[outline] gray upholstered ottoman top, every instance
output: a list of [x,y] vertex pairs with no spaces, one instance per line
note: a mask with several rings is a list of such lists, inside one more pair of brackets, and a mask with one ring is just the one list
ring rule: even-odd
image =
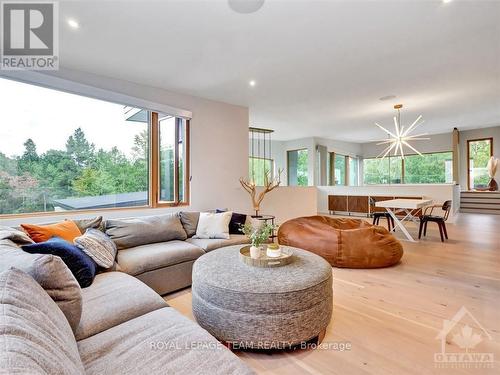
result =
[[237,292],[266,293],[281,293],[310,288],[325,281],[331,277],[332,271],[331,265],[321,257],[310,252],[293,247],[294,259],[292,263],[284,266],[272,268],[260,268],[247,265],[241,261],[239,251],[242,245],[236,245],[222,248],[205,254],[196,260],[193,270],[193,277],[198,285],[209,285],[216,288],[225,289]]

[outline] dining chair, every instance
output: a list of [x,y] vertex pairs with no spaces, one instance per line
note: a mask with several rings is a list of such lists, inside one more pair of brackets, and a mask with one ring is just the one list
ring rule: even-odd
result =
[[[395,227],[394,220],[392,216],[387,212],[372,212],[373,220],[373,225],[379,225],[380,219],[381,218],[385,218],[387,221],[387,225],[389,232]],[[370,207],[375,208],[375,200],[373,197],[369,197],[369,199]]]
[[[436,205],[428,206],[424,209],[423,213],[420,217],[419,236],[420,240],[423,230],[423,235],[426,236],[428,222],[433,222],[437,223],[439,228],[441,240],[443,243],[445,238],[448,239],[448,236],[445,222],[447,221],[451,208],[452,204],[452,200],[447,200],[441,205]],[[441,215],[433,215],[433,210],[440,207],[444,213]]]

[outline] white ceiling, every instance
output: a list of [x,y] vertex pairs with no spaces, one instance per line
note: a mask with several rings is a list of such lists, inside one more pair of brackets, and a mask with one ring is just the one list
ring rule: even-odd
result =
[[[358,142],[379,139],[385,135],[373,125],[374,120],[390,126],[393,113],[392,104],[404,102],[403,122],[412,121],[420,113],[426,121],[420,129],[433,133],[448,132],[455,126],[461,129],[500,125],[500,2],[475,0],[444,3],[440,0],[388,1],[267,1],[256,14],[239,14],[229,9],[226,1],[73,1],[60,3],[61,25],[60,64],[64,67],[163,88],[169,90],[250,107],[251,125],[275,129],[277,140],[315,136]],[[80,23],[80,30],[70,30],[65,21],[70,16]],[[398,98],[383,102],[377,98],[393,94]],[[250,88],[248,83],[253,78],[258,84]]]

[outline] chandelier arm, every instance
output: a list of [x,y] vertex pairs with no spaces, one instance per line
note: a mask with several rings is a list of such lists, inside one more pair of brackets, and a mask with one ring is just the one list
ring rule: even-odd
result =
[[410,137],[406,137],[401,140],[407,141],[422,140],[430,140],[430,138],[428,137],[422,138],[416,137],[418,138]]
[[395,145],[395,143],[393,143],[385,149],[385,153],[383,154],[382,159],[384,159],[391,151],[393,149]]
[[405,141],[403,141],[404,144],[412,150],[416,152],[418,155],[423,156],[422,153],[421,153],[407,142]]
[[419,123],[419,122],[422,118],[422,115],[419,115],[417,118],[403,134],[403,136],[405,136],[407,135],[413,130],[422,124],[425,121],[421,120],[423,121]]
[[394,156],[397,156],[398,149],[400,145],[400,141],[398,140],[396,140],[395,143],[396,147],[394,149]]
[[395,132],[398,138],[400,136],[400,132],[397,118],[395,115],[393,118],[394,120]]
[[403,145],[402,142],[399,142],[399,146],[401,155],[401,158],[404,159],[405,157],[403,149]]
[[391,132],[383,127],[377,123],[374,124],[390,135],[395,138],[396,138],[398,137]]
[[388,150],[393,146],[391,145],[389,145],[383,149],[377,156],[378,159],[381,156]]

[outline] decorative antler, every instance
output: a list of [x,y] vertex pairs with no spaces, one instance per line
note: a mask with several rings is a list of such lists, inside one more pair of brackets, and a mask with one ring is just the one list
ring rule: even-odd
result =
[[267,169],[264,173],[264,190],[257,195],[256,186],[254,180],[249,180],[244,178],[240,178],[240,183],[245,190],[250,194],[252,200],[252,204],[257,216],[260,209],[260,205],[264,199],[265,195],[280,185],[281,181],[281,174],[284,170],[280,169],[278,171],[278,176],[275,178],[271,178],[271,173]]

